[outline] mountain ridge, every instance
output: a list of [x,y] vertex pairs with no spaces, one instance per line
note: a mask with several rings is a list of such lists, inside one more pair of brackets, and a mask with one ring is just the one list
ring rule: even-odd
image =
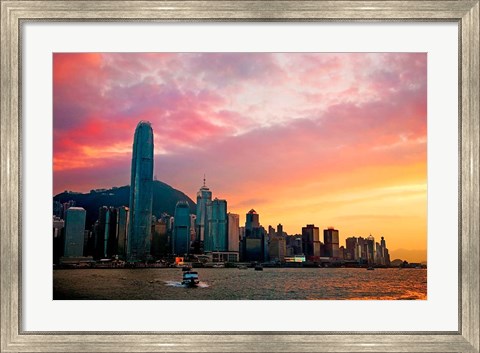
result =
[[[86,229],[91,229],[92,225],[98,218],[98,209],[103,206],[113,206],[111,207],[129,206],[130,188],[129,184],[124,186],[114,187],[107,189],[94,189],[87,193],[82,193],[71,191],[65,191],[54,196],[53,200],[63,203],[71,200],[75,201],[77,207],[82,207],[87,211],[86,220]],[[178,201],[187,201],[190,208],[190,213],[196,214],[196,203],[181,191],[176,189],[165,183],[154,179],[153,184],[153,195],[152,214],[158,217],[164,212],[174,216],[175,206]]]

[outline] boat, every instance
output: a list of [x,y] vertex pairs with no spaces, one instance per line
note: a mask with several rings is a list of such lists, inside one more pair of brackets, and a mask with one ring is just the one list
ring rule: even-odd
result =
[[255,264],[255,268],[254,266],[255,271],[263,271],[263,266],[259,264],[257,264],[256,266]]
[[238,265],[237,268],[243,270],[244,270],[248,269],[246,265]]
[[185,265],[185,266],[182,267],[182,271],[184,272],[189,271],[193,268],[190,266]]
[[366,269],[369,270],[374,270],[374,267],[372,266],[370,266]]
[[199,284],[199,280],[198,273],[194,271],[185,271],[184,273],[183,271],[183,276],[182,285],[184,285],[190,287],[195,287]]

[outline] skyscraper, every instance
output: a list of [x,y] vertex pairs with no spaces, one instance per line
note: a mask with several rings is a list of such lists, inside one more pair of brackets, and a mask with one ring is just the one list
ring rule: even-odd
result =
[[212,193],[206,185],[206,181],[204,177],[203,181],[203,185],[200,189],[197,194],[197,201],[196,224],[196,233],[197,241],[204,241],[205,235],[208,231],[207,208],[211,204],[212,198]]
[[239,241],[240,237],[239,220],[239,216],[238,214],[228,213],[228,251],[239,252]]
[[64,221],[57,216],[53,216],[53,263],[58,264],[60,257],[63,256],[64,250],[64,228],[65,224]]
[[242,257],[244,261],[263,261],[267,260],[268,256],[268,251],[267,236],[266,232],[264,228],[260,226],[259,218],[259,214],[252,208],[246,215],[245,230],[245,236],[243,239],[243,243],[242,247],[243,253]]
[[107,214],[109,210],[107,206],[103,206],[99,208],[99,215],[94,227],[95,241],[95,251],[94,255],[96,259],[106,258],[105,237],[105,233],[107,218]]
[[334,229],[333,227],[329,227],[329,228],[324,230],[325,256],[334,258],[338,259],[339,257],[339,231]]
[[116,223],[117,230],[117,253],[121,259],[125,259],[126,252],[127,238],[127,233],[129,221],[129,207],[122,206],[117,209],[117,225]]
[[307,258],[312,257],[320,257],[320,249],[321,245],[319,235],[319,227],[315,227],[314,224],[307,224],[307,226],[302,228],[302,246],[304,254]]
[[169,253],[171,253],[171,249],[168,248],[168,244],[167,225],[165,219],[158,219],[152,227],[152,232],[151,255],[155,258],[159,258],[165,256]]
[[154,145],[152,128],[150,122],[140,121],[136,127],[133,144],[130,191],[130,202],[129,204],[130,216],[129,228],[127,240],[127,261],[139,261],[146,260],[150,255],[150,242],[151,230],[152,208],[153,168],[153,151]]
[[269,240],[269,257],[270,261],[278,261],[283,262],[285,258],[286,252],[286,238],[282,237],[275,236]]
[[106,257],[111,258],[112,256],[117,254],[117,209],[113,208],[114,207],[109,207],[107,215],[105,231],[105,242],[104,246],[106,255]]
[[187,201],[179,201],[176,205],[175,210],[174,221],[173,244],[173,252],[177,255],[183,255],[188,253],[190,246],[190,212],[189,205]]
[[205,233],[204,248],[205,251],[228,251],[227,240],[227,204],[226,200],[222,200],[215,198],[207,208],[208,232]]
[[283,232],[283,226],[282,224],[278,224],[277,227],[277,236],[282,237],[284,235]]
[[86,213],[85,209],[80,207],[70,207],[66,210],[65,217],[65,244],[64,257],[70,257],[83,256],[84,236],[85,227]]
[[246,214],[246,218],[245,229],[247,230],[251,230],[255,228],[259,228],[260,227],[259,220],[259,216],[257,212],[253,209],[252,209]]
[[359,248],[358,239],[355,237],[350,237],[345,239],[345,244],[346,242],[345,257],[348,260],[356,260],[360,258],[361,256],[361,251],[360,253]]
[[367,262],[370,264],[374,263],[375,259],[376,248],[375,247],[375,240],[373,236],[371,235],[368,236],[365,242],[367,255]]

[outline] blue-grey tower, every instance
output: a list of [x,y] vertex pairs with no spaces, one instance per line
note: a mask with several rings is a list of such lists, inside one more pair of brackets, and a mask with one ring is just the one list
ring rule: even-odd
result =
[[140,121],[136,127],[133,144],[130,191],[130,202],[129,204],[130,216],[127,240],[127,261],[145,261],[150,255],[150,245],[152,214],[153,161],[153,151],[154,147],[153,136],[153,131],[150,122]]
[[189,205],[187,201],[179,201],[176,205],[174,217],[173,247],[173,252],[177,255],[184,255],[189,253],[190,243],[190,210]]
[[83,256],[84,240],[84,236],[86,216],[86,212],[84,208],[78,207],[71,207],[66,210],[65,215],[65,234],[64,257],[70,257]]
[[215,198],[207,209],[208,228],[208,232],[205,233],[204,248],[205,251],[228,251],[228,243],[227,236],[228,238],[227,227],[227,201]]

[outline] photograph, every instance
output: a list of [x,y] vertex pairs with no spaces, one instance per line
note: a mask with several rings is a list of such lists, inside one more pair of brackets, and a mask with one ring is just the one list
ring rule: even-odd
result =
[[9,352],[285,352],[479,352],[480,225],[479,192],[480,1],[397,1],[165,1],[28,1],[1,0],[0,209],[0,352]]
[[427,54],[422,52],[324,53],[260,53],[256,52],[200,53],[53,53],[53,300],[153,300],[427,300]]

